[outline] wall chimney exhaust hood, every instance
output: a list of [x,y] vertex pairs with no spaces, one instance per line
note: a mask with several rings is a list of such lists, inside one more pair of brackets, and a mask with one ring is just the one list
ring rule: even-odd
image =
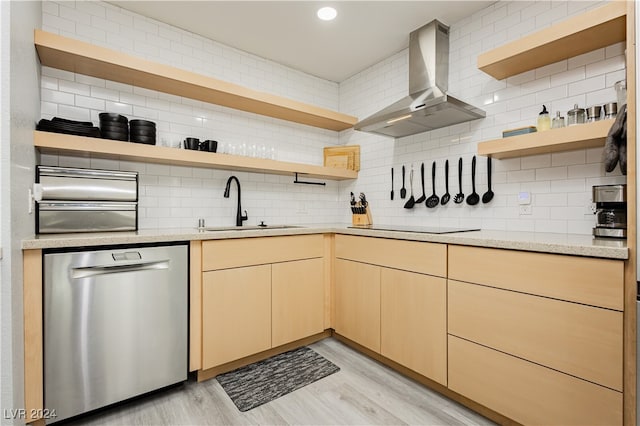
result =
[[449,27],[434,19],[426,25],[410,33],[409,54],[409,95],[386,108],[357,123],[354,127],[357,130],[393,137],[402,137],[485,117],[485,112],[448,94],[449,48]]

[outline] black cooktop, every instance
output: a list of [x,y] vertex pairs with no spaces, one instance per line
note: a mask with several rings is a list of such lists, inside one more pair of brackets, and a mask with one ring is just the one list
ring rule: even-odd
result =
[[368,225],[364,226],[350,226],[347,228],[378,230],[389,231],[412,232],[418,233],[441,234],[465,232],[475,231],[479,231],[479,228],[465,228],[443,227],[406,226],[397,225]]

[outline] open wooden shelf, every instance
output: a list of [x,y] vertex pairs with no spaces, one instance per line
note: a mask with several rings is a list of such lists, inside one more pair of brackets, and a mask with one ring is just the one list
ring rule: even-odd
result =
[[615,120],[602,120],[595,122],[571,126],[562,128],[486,141],[478,144],[478,155],[499,159],[556,152],[604,146],[606,137]]
[[477,65],[479,69],[499,80],[610,45],[619,42],[626,41],[626,1],[612,1],[606,5],[547,28],[479,55]]
[[35,29],[34,41],[42,65],[158,91],[244,111],[325,129],[339,131],[351,128],[358,121],[355,117],[291,100],[270,94],[249,89],[241,86],[173,67],[153,62],[112,50]]
[[283,175],[293,175],[297,173],[308,177],[332,180],[356,179],[358,175],[356,171],[265,159],[165,147],[104,139],[77,136],[39,131],[34,131],[34,146],[38,148],[42,154],[62,154],[69,153],[80,156],[176,165],[252,172]]

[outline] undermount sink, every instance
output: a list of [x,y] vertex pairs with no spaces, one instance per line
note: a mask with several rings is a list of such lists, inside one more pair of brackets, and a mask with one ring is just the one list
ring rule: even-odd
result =
[[259,230],[282,229],[296,228],[300,228],[303,226],[289,225],[263,225],[265,226],[257,225],[252,226],[240,226],[218,227],[212,227],[198,228],[204,231],[208,232],[225,231],[240,231]]

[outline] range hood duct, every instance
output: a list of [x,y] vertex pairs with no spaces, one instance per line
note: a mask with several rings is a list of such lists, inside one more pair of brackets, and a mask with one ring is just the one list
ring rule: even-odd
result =
[[449,27],[434,19],[426,25],[410,33],[409,54],[409,95],[386,108],[357,123],[354,127],[357,130],[393,137],[402,137],[486,117],[484,111],[447,94],[449,65]]

